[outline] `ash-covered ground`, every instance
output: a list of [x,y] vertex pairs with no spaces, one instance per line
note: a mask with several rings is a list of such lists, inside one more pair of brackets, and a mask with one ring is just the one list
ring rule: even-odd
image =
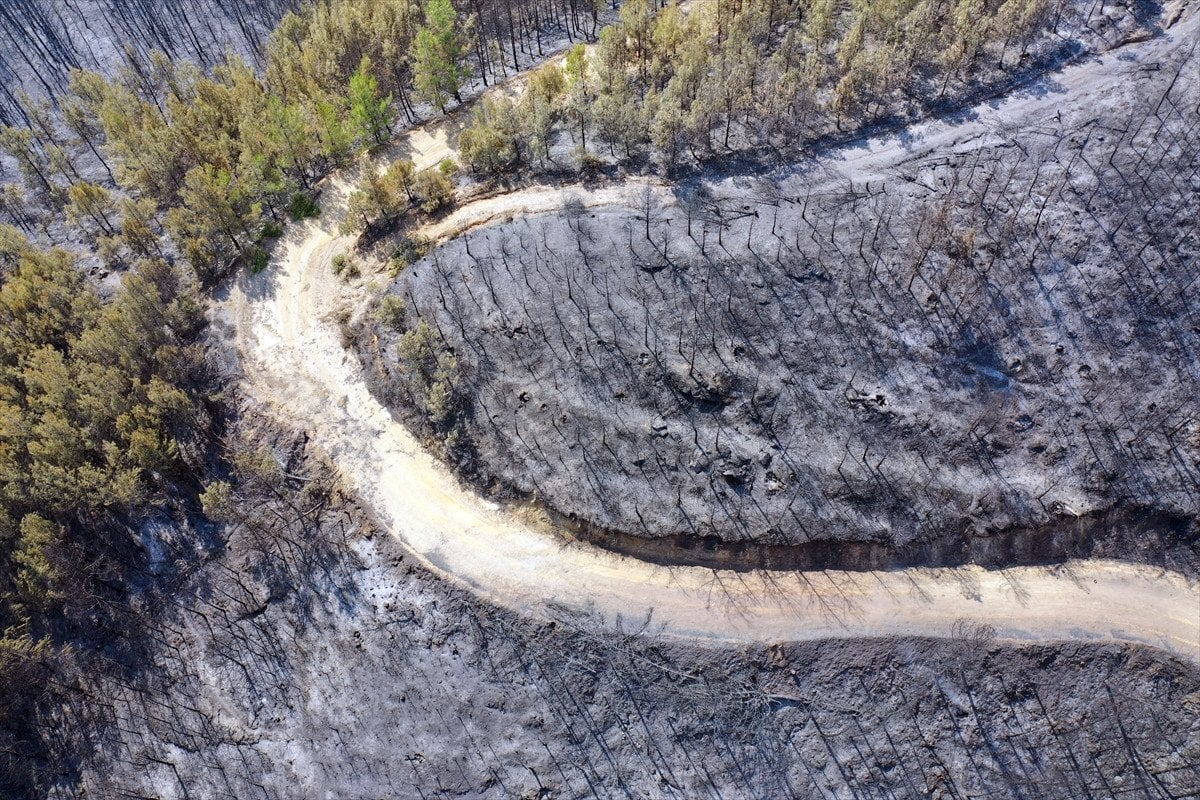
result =
[[1200,785],[1200,671],[1149,649],[1053,643],[1021,648],[990,640],[987,631],[964,625],[956,639],[852,641],[754,647],[733,651],[656,640],[653,621],[628,620],[623,631],[602,628],[583,614],[538,621],[499,611],[412,565],[402,549],[341,496],[327,471],[303,455],[303,440],[276,439],[271,458],[240,479],[223,550],[166,595],[150,596],[122,639],[101,652],[81,653],[47,682],[55,688],[55,709],[44,724],[57,760],[41,773],[52,797],[329,798],[779,798],[1186,797]]
[[125,47],[144,57],[156,49],[175,59],[188,59],[207,67],[218,63],[229,53],[240,55],[257,64],[271,30],[285,13],[298,7],[298,0],[152,0],[143,3],[124,0],[6,0],[0,7],[0,122],[20,125],[23,121],[18,102],[19,91],[47,99],[65,91],[71,68],[82,68],[112,74],[123,64]]
[[[754,177],[701,176],[673,188],[630,189],[627,206],[588,207],[585,188],[563,213],[515,219],[465,234],[404,271],[389,291],[406,301],[405,329],[427,322],[440,349],[458,358],[450,454],[476,483],[536,498],[590,527],[679,544],[712,539],[788,545],[849,541],[873,543],[839,566],[961,562],[1008,563],[1088,554],[1145,559],[1194,572],[1200,488],[1200,305],[1197,301],[1200,99],[1195,47],[1185,46],[1147,64],[1123,55],[1122,79],[1065,89],[1051,77],[1025,90],[992,118],[985,107],[950,121],[960,124],[849,146],[801,166]],[[383,395],[401,407],[420,404],[393,329],[382,323],[358,340]]]

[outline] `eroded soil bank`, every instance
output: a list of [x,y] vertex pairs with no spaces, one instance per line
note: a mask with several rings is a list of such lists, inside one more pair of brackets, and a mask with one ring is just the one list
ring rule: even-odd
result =
[[581,541],[665,566],[691,565],[738,571],[767,570],[837,570],[860,571],[920,567],[950,567],[972,564],[990,568],[1056,564],[1075,559],[1099,558],[1129,560],[1162,567],[1194,577],[1200,576],[1200,557],[1196,549],[1196,521],[1144,509],[1099,511],[1081,518],[1057,519],[1043,526],[974,533],[966,529],[936,538],[897,546],[889,542],[815,541],[789,545],[742,541],[727,542],[715,537],[694,538],[681,534],[654,539],[601,529],[538,506],[564,531]]

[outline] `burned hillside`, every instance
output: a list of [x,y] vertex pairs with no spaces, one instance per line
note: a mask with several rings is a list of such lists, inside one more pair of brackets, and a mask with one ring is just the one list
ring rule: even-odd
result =
[[[585,526],[651,538],[781,544],[838,541],[883,543],[858,567],[978,559],[987,563],[1093,554],[1157,560],[1194,570],[1200,428],[1195,400],[1200,384],[1200,318],[1195,298],[1199,177],[1196,55],[1184,46],[1167,62],[1123,65],[1119,79],[1071,103],[1046,103],[1063,89],[1050,79],[1023,94],[1032,110],[935,131],[849,146],[810,165],[754,176],[702,176],[676,187],[630,185],[623,205],[591,208],[567,195],[565,214],[518,218],[463,235],[404,271],[391,289],[406,309],[402,325],[380,323],[362,342],[385,395],[409,406],[445,439],[465,474],[481,484],[540,500]],[[440,418],[427,414],[437,352],[455,357]],[[430,361],[424,375],[413,345],[423,325]],[[1121,515],[1130,510],[1143,522],[1131,528]]]

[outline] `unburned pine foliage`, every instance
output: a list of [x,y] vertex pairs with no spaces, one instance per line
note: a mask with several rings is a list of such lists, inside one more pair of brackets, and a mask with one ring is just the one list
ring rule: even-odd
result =
[[115,298],[103,307],[83,280],[70,255],[58,249],[42,253],[25,244],[11,259],[0,289],[0,626],[20,624],[31,610],[44,609],[61,595],[68,579],[78,581],[71,553],[98,544],[78,537],[104,528],[100,521],[116,519],[160,493],[167,479],[178,473],[196,409],[188,390],[201,356],[191,343],[202,319],[196,303],[164,261],[145,260],[127,277]]
[[[629,0],[621,5],[620,22],[604,29],[592,54],[578,46],[569,51],[563,68],[547,67],[532,78],[523,103],[521,139],[532,154],[550,159],[549,142],[556,123],[565,118],[582,160],[587,157],[591,137],[627,158],[647,144],[669,166],[686,150],[697,156],[759,145],[783,147],[835,130],[846,130],[895,113],[915,114],[941,100],[952,87],[968,92],[976,80],[1019,67],[1030,46],[1046,28],[1062,19],[1066,0],[854,0],[750,0],[718,6],[694,6],[685,14],[672,2],[659,9],[644,0]],[[550,75],[558,86],[542,91]]]
[[460,20],[450,0],[427,0],[424,7],[425,24],[416,33],[413,54],[416,88],[421,98],[432,104],[444,113],[449,98],[462,102],[460,91],[471,71],[466,64],[468,52],[467,44],[473,34],[474,20]]

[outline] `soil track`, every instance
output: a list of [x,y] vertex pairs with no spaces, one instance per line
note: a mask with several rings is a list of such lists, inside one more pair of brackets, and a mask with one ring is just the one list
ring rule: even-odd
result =
[[[462,486],[370,393],[357,360],[342,347],[338,321],[354,303],[329,269],[330,258],[350,244],[336,232],[353,177],[342,175],[327,182],[321,219],[291,230],[274,267],[257,276],[244,275],[218,313],[228,317],[242,357],[246,394],[288,424],[304,429],[383,524],[435,571],[506,607],[546,616],[590,610],[609,620],[651,618],[665,635],[721,642],[756,642],[887,636],[951,636],[963,630],[963,621],[993,627],[1000,638],[1022,641],[1111,640],[1148,644],[1200,664],[1200,587],[1171,572],[1107,561],[1070,562],[1059,567],[912,569],[884,572],[729,572],[699,567],[663,567],[566,541],[561,533],[483,500]],[[897,136],[880,137],[835,150],[820,157],[832,186],[872,181],[900,159],[942,148],[970,148],[1001,126],[1034,125],[1064,103],[1095,103],[1124,76],[1180,48],[1195,48],[1199,16],[1193,12],[1160,36],[1072,66],[1036,86],[947,120],[922,123]],[[593,191],[538,188],[471,203],[425,231],[441,238],[506,216],[558,211],[565,204],[638,206],[648,189],[643,182]],[[446,124],[414,132],[396,147],[426,167],[449,154]]]

